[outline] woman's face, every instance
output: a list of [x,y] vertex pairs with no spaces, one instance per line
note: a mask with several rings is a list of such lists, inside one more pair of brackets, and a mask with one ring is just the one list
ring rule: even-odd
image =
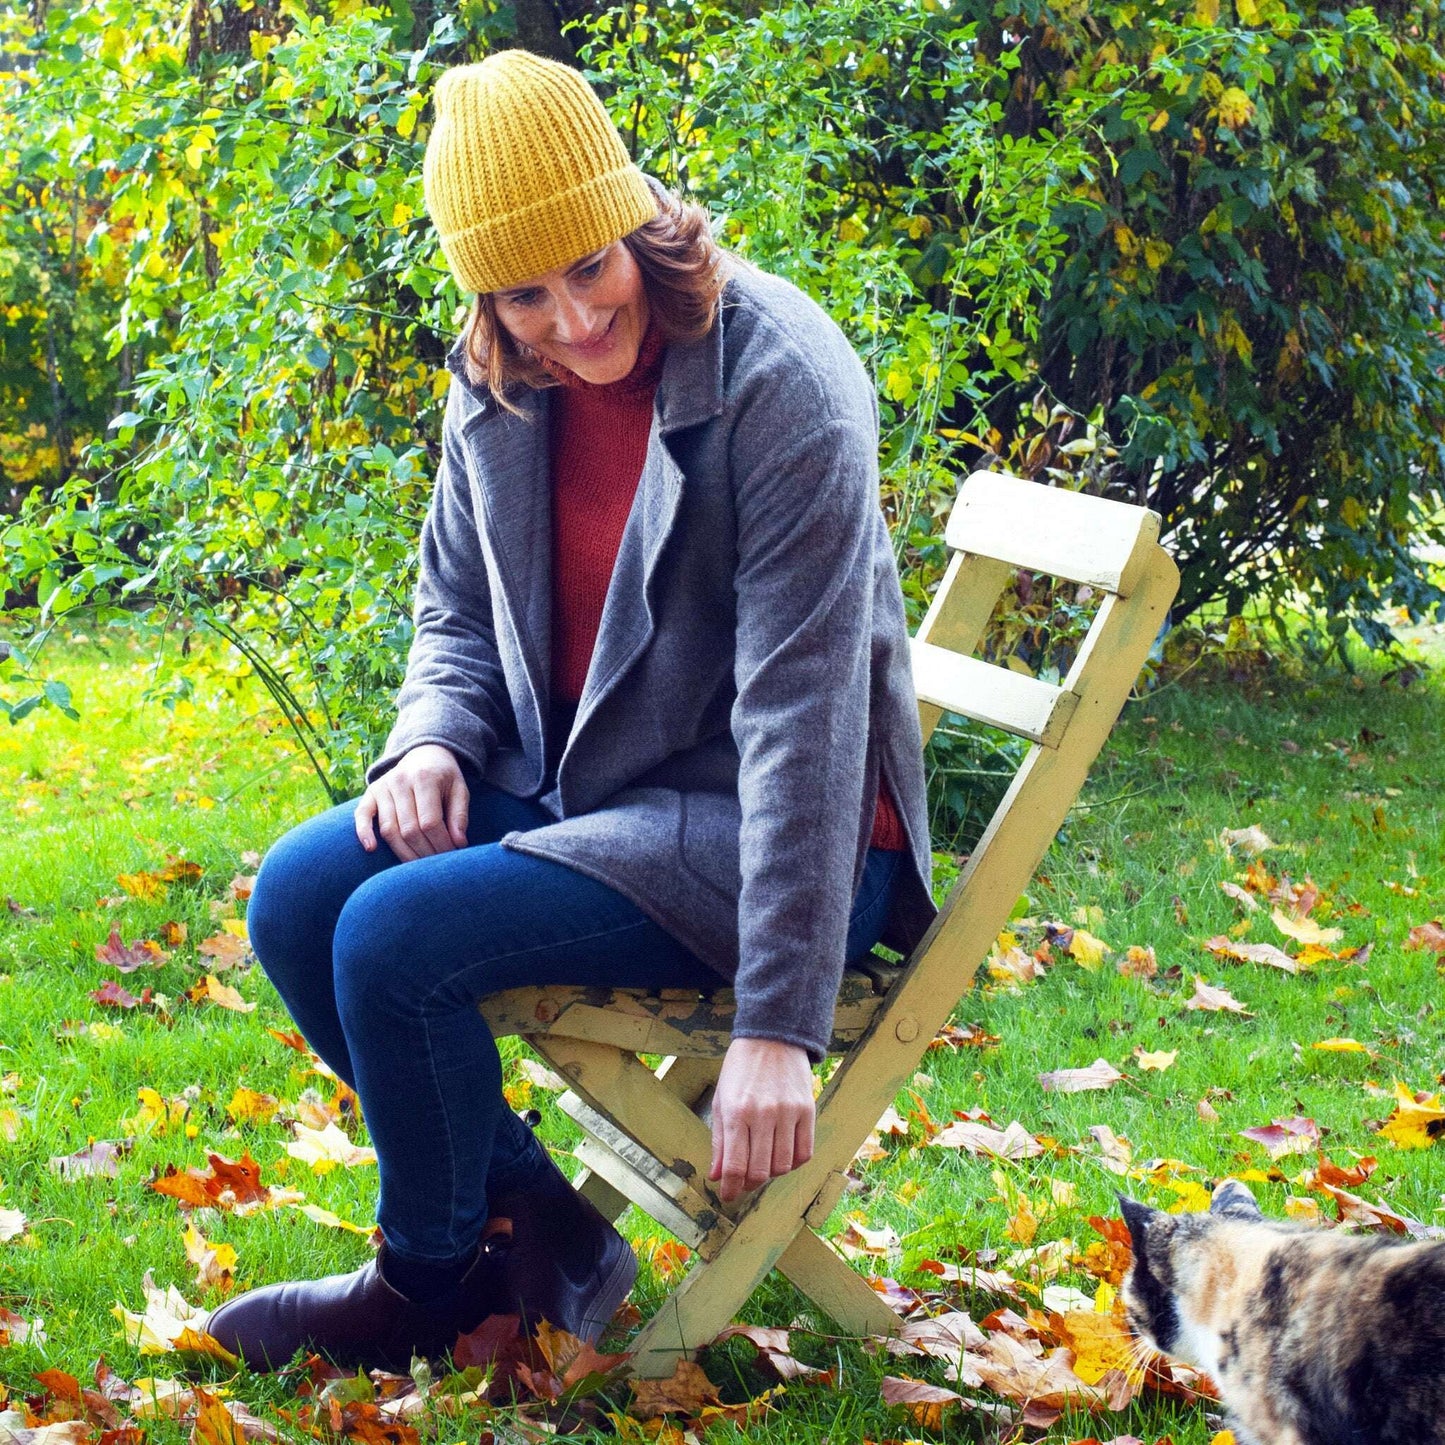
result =
[[648,321],[649,309],[642,274],[626,245],[618,241],[567,266],[551,271],[517,286],[491,293],[497,319],[514,341],[568,368],[590,383],[604,383],[622,379],[633,369]]

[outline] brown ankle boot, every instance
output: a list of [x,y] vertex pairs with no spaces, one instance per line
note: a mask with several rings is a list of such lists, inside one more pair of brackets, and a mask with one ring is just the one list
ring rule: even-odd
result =
[[502,1252],[486,1240],[478,1248],[477,1257],[456,1288],[437,1300],[416,1303],[397,1292],[385,1279],[386,1247],[357,1271],[313,1281],[290,1282],[254,1289],[225,1303],[211,1315],[205,1330],[255,1372],[284,1367],[301,1350],[319,1352],[345,1368],[364,1366],[405,1373],[414,1355],[438,1356],[451,1348],[459,1334],[473,1330],[487,1315],[499,1310]]
[[511,1220],[511,1243],[502,1255],[497,1313],[520,1313],[526,1331],[543,1319],[589,1342],[595,1341],[629,1293],[638,1265],[630,1246],[590,1202],[577,1192],[549,1156],[545,1155],[545,1167],[539,1167],[536,1180],[528,1186],[502,1193],[489,1204],[493,1223]]

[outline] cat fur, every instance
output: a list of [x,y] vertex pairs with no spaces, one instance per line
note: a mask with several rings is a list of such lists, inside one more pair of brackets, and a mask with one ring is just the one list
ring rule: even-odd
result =
[[1121,1291],[1130,1325],[1147,1343],[1207,1373],[1218,1386],[1239,1445],[1445,1445],[1445,1241],[1403,1242],[1266,1220],[1245,1184],[1227,1179],[1215,1190],[1209,1213],[1168,1214],[1120,1196],[1133,1247],[1133,1263]]

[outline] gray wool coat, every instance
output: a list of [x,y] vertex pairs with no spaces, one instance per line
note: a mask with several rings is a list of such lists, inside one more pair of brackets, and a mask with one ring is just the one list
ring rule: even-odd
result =
[[507,793],[538,799],[557,821],[503,837],[502,845],[578,869],[626,895],[737,989],[734,1036],[788,1040],[820,1058],[829,1040],[850,910],[867,852],[880,773],[895,801],[908,840],[883,942],[906,952],[933,918],[921,744],[899,581],[878,494],[876,393],[849,342],[822,309],[791,284],[739,263],[733,266],[717,322],[701,341],[667,346],[643,471],[624,532],[576,720],[558,758],[548,755],[551,571],[547,391],[526,392],[520,419],[466,380],[459,342],[446,358],[452,377],[443,430],[443,457],[421,539],[414,637],[395,724],[369,782],[420,743],[441,743]]

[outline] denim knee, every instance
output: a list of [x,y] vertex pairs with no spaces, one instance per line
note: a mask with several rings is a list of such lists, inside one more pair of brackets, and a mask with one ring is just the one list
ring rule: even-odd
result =
[[335,843],[338,830],[335,808],[295,826],[269,849],[260,865],[246,913],[247,932],[253,949],[263,968],[285,997],[287,980],[304,983],[318,967],[329,974],[331,933],[342,903],[353,885],[354,861],[339,853]]
[[418,950],[430,952],[424,940],[426,918],[419,908],[406,863],[364,882],[347,898],[336,925],[332,947],[333,978],[338,1011],[345,1026],[349,1026],[361,1010],[375,1017],[415,1016],[427,988],[422,976],[433,959],[417,960]]

